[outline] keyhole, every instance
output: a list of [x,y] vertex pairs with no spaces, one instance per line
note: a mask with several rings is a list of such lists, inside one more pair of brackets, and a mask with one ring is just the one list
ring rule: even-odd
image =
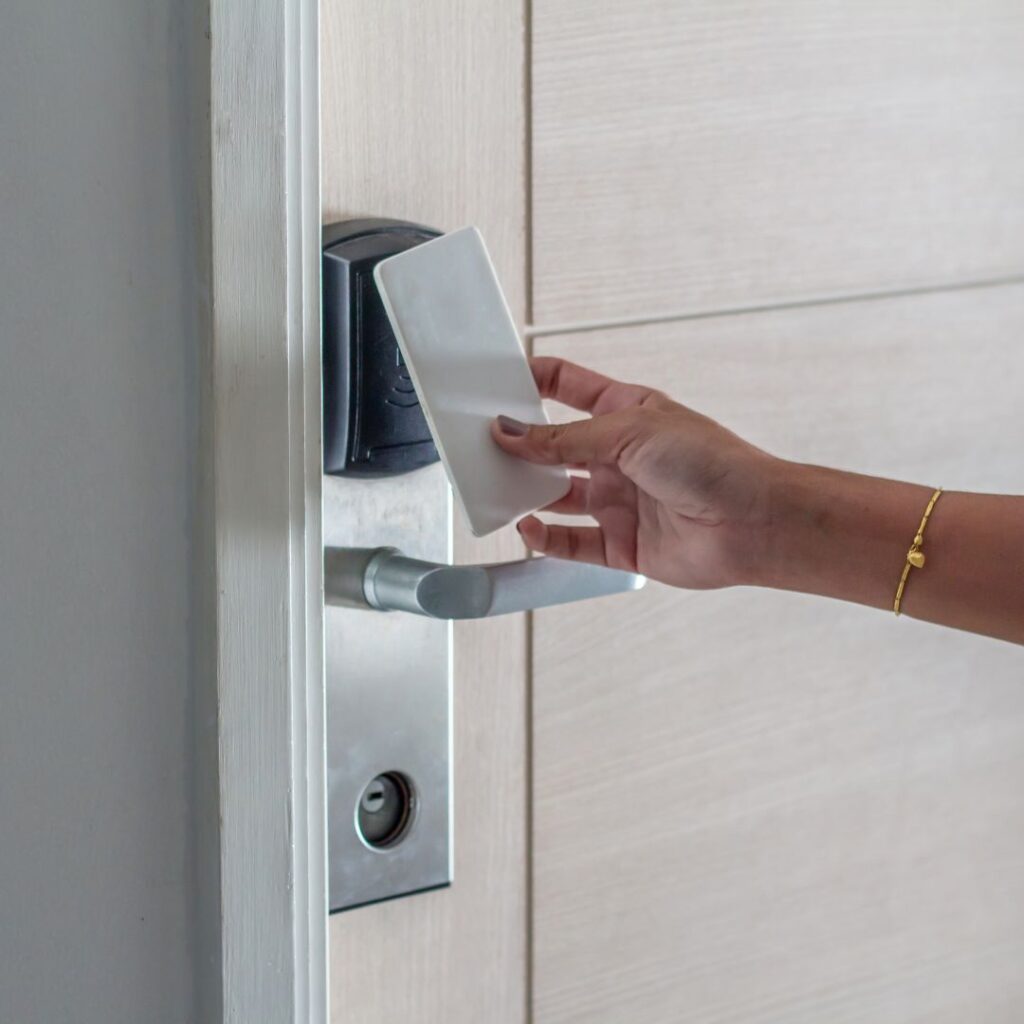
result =
[[385,799],[385,788],[383,783],[378,780],[374,780],[367,788],[364,793],[361,801],[363,809],[368,813],[375,814],[379,812],[383,807]]
[[394,846],[404,838],[414,817],[415,805],[414,789],[408,777],[398,772],[386,772],[375,777],[367,784],[359,798],[356,816],[356,824],[361,837],[368,846],[383,850]]

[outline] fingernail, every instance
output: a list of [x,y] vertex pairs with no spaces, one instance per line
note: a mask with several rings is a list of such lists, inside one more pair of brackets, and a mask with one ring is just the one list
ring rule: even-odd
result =
[[515,437],[520,437],[525,435],[529,429],[528,425],[514,418],[504,415],[498,415],[497,421],[500,431],[504,434]]

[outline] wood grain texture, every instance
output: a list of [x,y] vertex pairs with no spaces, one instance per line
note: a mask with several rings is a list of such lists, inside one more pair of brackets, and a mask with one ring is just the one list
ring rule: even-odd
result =
[[[365,214],[405,218],[448,230],[475,223],[483,232],[516,319],[522,321],[525,291],[525,154],[523,9],[519,2],[455,0],[426,4],[325,0],[322,5],[322,177],[324,222]],[[329,923],[332,1020],[340,1024],[433,1024],[519,1024],[526,1014],[526,635],[524,616],[455,625],[455,884],[449,889],[335,915]],[[520,555],[519,539],[506,533],[478,542],[458,522],[455,552],[463,561],[494,561]]]
[[[750,589],[693,594],[652,585],[641,594],[536,613],[534,652],[535,835],[535,1019],[538,1024],[705,1021],[757,1024],[1012,1022],[1024,1017],[1024,654],[1019,648],[835,602]],[[628,379],[652,382],[781,455],[958,488],[1023,492],[1024,287],[1001,287],[542,339],[537,346]]]
[[1024,8],[1015,0],[909,0],[822,4],[812,0],[636,0],[538,0],[533,6],[533,132],[534,322],[541,325],[712,310],[813,296],[869,292],[1024,274]]
[[315,0],[260,0],[245,7],[214,3],[210,9],[212,344],[211,406],[216,628],[216,712],[220,805],[220,959],[214,968],[204,960],[200,970],[221,969],[224,1022],[274,1021],[283,1024],[321,1024],[327,1017],[326,987],[323,612],[321,508],[318,135]]

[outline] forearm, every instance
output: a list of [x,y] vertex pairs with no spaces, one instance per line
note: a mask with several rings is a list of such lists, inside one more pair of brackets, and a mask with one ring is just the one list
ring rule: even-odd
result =
[[[811,466],[783,462],[772,485],[755,583],[847,600],[890,611],[908,551],[933,488]],[[1024,498],[944,491],[932,512],[924,537],[925,567],[911,569],[900,611],[909,616],[1024,644]]]

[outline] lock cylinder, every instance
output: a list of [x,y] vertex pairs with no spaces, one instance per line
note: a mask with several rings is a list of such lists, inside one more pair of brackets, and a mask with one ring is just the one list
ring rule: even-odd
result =
[[405,838],[413,822],[415,809],[415,792],[410,780],[403,773],[391,771],[380,774],[371,780],[360,795],[356,812],[356,822],[360,837],[366,845],[377,850],[386,850],[395,846]]

